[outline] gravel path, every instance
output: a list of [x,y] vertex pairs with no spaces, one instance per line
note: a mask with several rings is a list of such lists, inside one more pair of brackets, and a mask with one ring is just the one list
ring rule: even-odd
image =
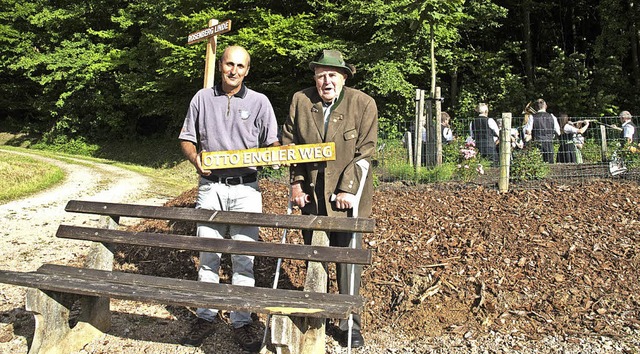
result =
[[[154,198],[150,193],[152,185],[146,177],[112,165],[81,160],[65,159],[71,163],[27,153],[2,150],[9,153],[28,156],[60,167],[65,171],[66,177],[63,183],[53,188],[27,198],[0,205],[0,269],[23,271],[33,271],[44,263],[66,264],[86,253],[89,248],[89,243],[55,238],[55,231],[60,223],[77,224],[96,224],[99,218],[93,215],[71,214],[64,211],[65,204],[72,199],[112,202],[133,202],[151,205],[161,205],[167,200],[160,198]],[[0,353],[27,353],[27,340],[32,334],[32,316],[24,311],[24,302],[25,288],[0,284]]]

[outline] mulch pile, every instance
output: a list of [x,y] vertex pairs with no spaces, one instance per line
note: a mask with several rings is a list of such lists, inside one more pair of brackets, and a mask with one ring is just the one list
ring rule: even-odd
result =
[[[376,233],[364,237],[365,247],[374,250],[374,263],[364,269],[362,294],[367,301],[363,318],[365,330],[393,329],[417,338],[452,333],[467,336],[495,331],[507,333],[519,332],[533,339],[552,334],[622,336],[630,329],[640,329],[640,270],[640,228],[639,187],[637,181],[613,180],[595,180],[581,185],[541,184],[534,189],[518,190],[500,194],[493,188],[474,185],[449,185],[417,186],[384,183],[376,188],[372,218],[376,218]],[[176,277],[196,279],[197,253],[170,251],[160,255],[157,250],[129,248],[120,252],[117,260],[121,269]],[[261,180],[265,213],[285,214],[286,210],[287,188],[283,183]],[[279,288],[300,288],[303,282],[304,266],[303,262],[285,261]],[[135,229],[195,235],[195,224],[154,222],[138,224]],[[275,260],[256,259],[256,285],[270,288],[275,268]],[[166,205],[194,207],[196,191],[191,190]],[[261,229],[261,238],[267,242],[280,242],[283,230]],[[301,243],[299,232],[290,231],[287,242]],[[223,278],[228,278],[230,271],[227,258]]]

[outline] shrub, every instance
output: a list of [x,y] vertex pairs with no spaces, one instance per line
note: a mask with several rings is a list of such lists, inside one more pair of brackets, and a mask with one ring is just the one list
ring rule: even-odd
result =
[[468,141],[459,148],[458,161],[457,167],[454,173],[454,176],[462,181],[467,182],[474,180],[475,178],[484,173],[484,166],[480,160],[477,149],[473,141]]
[[549,172],[549,166],[543,161],[541,153],[537,147],[529,145],[523,149],[514,151],[510,169],[510,179],[518,181],[533,180],[541,179],[547,176]]
[[63,135],[61,135],[54,138],[52,142],[48,143],[43,141],[37,143],[33,145],[33,148],[41,150],[50,151],[75,155],[88,156],[93,156],[99,148],[99,146],[94,144],[90,144],[82,137],[71,139]]
[[445,163],[437,167],[431,168],[420,168],[417,174],[417,179],[418,183],[428,183],[443,182],[450,181],[453,177],[456,171],[456,165],[451,163]]
[[602,161],[602,154],[601,150],[600,141],[593,139],[587,139],[581,151],[583,158],[583,163],[598,163]]
[[621,148],[617,151],[618,156],[623,160],[627,168],[632,168],[640,166],[640,144],[633,142],[631,143],[625,144],[625,146]]

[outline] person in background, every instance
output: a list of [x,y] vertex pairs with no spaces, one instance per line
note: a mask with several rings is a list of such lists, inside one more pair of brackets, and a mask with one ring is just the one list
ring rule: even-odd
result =
[[639,138],[638,134],[636,132],[636,128],[632,121],[632,116],[629,111],[622,111],[619,115],[620,120],[623,131],[623,140],[622,145],[628,144],[634,142],[638,142]]
[[442,139],[442,143],[445,144],[449,144],[454,138],[452,130],[450,126],[450,115],[446,112],[441,112],[441,117]]
[[[556,161],[559,163],[578,163],[578,159],[581,163],[581,154],[578,149],[575,143],[575,138],[577,134],[584,134],[589,125],[589,121],[580,122],[580,128],[578,128],[576,122],[572,122],[567,114],[560,114],[559,120],[559,124],[562,128],[562,133],[559,137],[560,145],[557,154]],[[577,156],[580,154],[580,160]]]
[[529,102],[525,107],[522,113],[524,114],[522,124],[520,130],[521,134],[520,134],[524,145],[525,145],[532,140],[531,132],[526,130],[526,128],[531,120],[532,120],[532,116],[536,113],[535,109],[533,107],[533,102]]
[[[580,164],[584,162],[583,161],[582,150],[585,144],[585,138],[583,134],[578,132],[574,136],[574,142],[576,149],[576,163]],[[589,123],[589,121],[581,122],[580,121],[575,123],[575,127],[579,129],[583,127],[584,125]]]
[[543,160],[548,163],[554,163],[554,155],[553,142],[554,134],[559,137],[561,133],[559,124],[557,118],[553,115],[547,112],[547,104],[544,99],[540,98],[534,102],[533,107],[535,109],[536,113],[530,118],[525,127],[525,134],[531,134],[533,143],[534,141],[540,148]]
[[[237,150],[280,145],[278,138],[278,127],[273,109],[267,97],[246,87],[243,82],[250,70],[250,54],[241,46],[229,46],[224,51],[219,62],[221,83],[212,88],[200,89],[191,100],[179,138],[184,156],[193,164],[199,176],[199,182],[196,208],[223,211],[262,212],[262,196],[259,189],[256,167],[209,170],[202,169],[201,157],[202,151],[216,151]],[[197,223],[197,237],[222,238],[228,234],[233,240],[258,241],[259,227],[204,223]],[[230,315],[234,338],[245,351],[258,351],[263,341],[249,328],[253,321],[250,313],[234,311]],[[213,332],[218,313],[217,309],[197,308],[195,320],[188,335],[181,341],[184,346],[199,347],[205,338]],[[232,284],[243,286],[254,286],[254,256],[232,255]],[[201,252],[198,273],[198,281],[219,283],[220,253]]]
[[[368,167],[376,150],[378,121],[378,113],[375,101],[368,95],[358,90],[345,86],[347,80],[353,77],[356,68],[352,65],[346,64],[341,53],[335,50],[325,50],[317,61],[313,61],[309,64],[316,85],[295,93],[291,102],[289,114],[283,128],[282,139],[283,145],[335,142],[336,160],[324,162],[299,164],[290,167],[291,202],[300,207],[304,214],[344,217],[352,216],[353,208],[358,202],[358,217],[368,217],[372,209],[373,188],[372,169]],[[350,275],[353,265],[336,264],[338,286],[340,294],[350,294]],[[356,348],[364,346],[364,339],[361,332],[361,317],[354,314],[351,341],[352,347]],[[331,232],[329,236],[331,246],[348,247],[352,238],[352,233]],[[343,345],[348,342],[348,333],[349,325],[347,320],[341,320],[339,326]],[[352,293],[359,294],[362,266],[355,266],[355,286]],[[360,200],[355,199],[365,172],[363,165],[367,168],[362,194]],[[312,233],[306,229],[303,233],[304,242],[309,245],[312,240]],[[356,248],[362,248],[362,234],[356,234]]]
[[511,143],[512,151],[515,149],[523,149],[524,147],[524,142],[520,136],[519,132],[517,128],[511,128],[510,131],[510,139]]
[[494,119],[488,117],[488,105],[485,103],[481,103],[477,105],[478,116],[471,121],[470,126],[470,136],[475,142],[476,147],[479,151],[480,155],[489,160],[494,166],[498,164],[498,152],[497,145],[499,142],[499,127]]

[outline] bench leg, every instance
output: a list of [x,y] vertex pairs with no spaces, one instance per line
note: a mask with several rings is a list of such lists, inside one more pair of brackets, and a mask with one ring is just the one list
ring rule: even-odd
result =
[[[80,350],[88,343],[105,332],[110,328],[111,321],[108,298],[91,297],[33,289],[28,289],[26,297],[26,309],[35,315],[35,329],[33,341],[29,352],[30,354],[41,353],[51,354],[66,353]],[[80,311],[77,324],[72,328],[69,323],[72,308],[76,300],[80,300]]]
[[305,317],[293,317],[278,315],[274,315],[271,319],[271,341],[275,348],[277,354],[326,354],[325,341],[325,319]]
[[[271,325],[272,331],[271,339],[272,343],[276,348],[278,354],[325,354],[325,333],[326,319],[320,318],[312,318],[280,316],[273,316]],[[319,262],[309,262],[307,268],[307,273],[305,283],[304,291],[319,292],[327,293],[327,288],[328,276],[326,264]],[[325,231],[314,231],[312,238],[312,245],[321,246],[329,246],[329,240]]]

